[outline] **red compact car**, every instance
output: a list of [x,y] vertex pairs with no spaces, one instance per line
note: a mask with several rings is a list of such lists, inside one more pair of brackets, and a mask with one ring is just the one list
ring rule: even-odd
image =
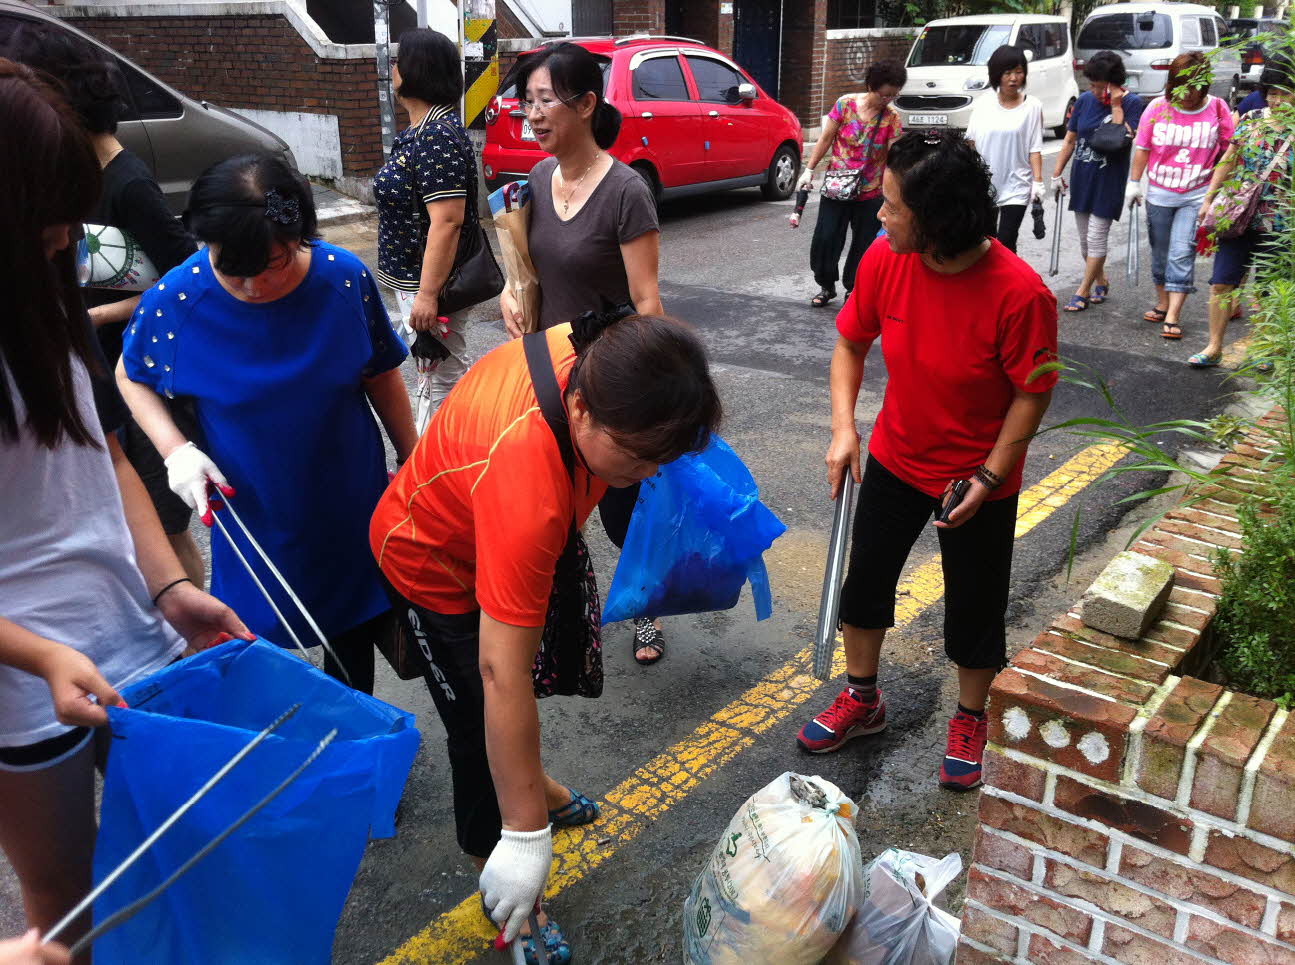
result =
[[[757,185],[767,200],[782,200],[793,192],[801,164],[802,128],[794,114],[766,94],[744,70],[720,53],[696,41],[670,37],[573,39],[603,62],[604,97],[623,113],[623,125],[610,153],[642,174],[658,199]],[[483,156],[484,175],[491,191],[505,183],[527,177],[532,167],[548,155],[537,143],[511,86],[491,101],[486,111],[487,135]]]

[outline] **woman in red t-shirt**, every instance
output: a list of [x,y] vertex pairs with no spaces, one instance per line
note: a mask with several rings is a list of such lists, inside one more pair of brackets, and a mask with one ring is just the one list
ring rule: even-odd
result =
[[[1033,377],[1038,366],[1056,357],[1057,301],[1029,265],[991,238],[996,215],[988,168],[960,133],[934,132],[905,134],[891,148],[884,177],[881,219],[888,236],[873,243],[861,262],[855,290],[837,317],[838,339],[831,366],[832,440],[826,457],[829,484],[835,498],[848,471],[862,484],[840,612],[847,660],[848,685],[829,709],[803,726],[797,742],[813,754],[834,751],[851,738],[879,732],[885,727],[885,709],[876,680],[885,631],[894,625],[895,591],[907,555],[930,518],[941,510],[955,481],[967,481],[965,496],[946,522],[937,520],[945,585],[945,651],[959,668],[959,708],[950,721],[940,784],[963,791],[979,785],[986,730],[984,707],[991,679],[1005,664],[1005,622],[1017,500],[1026,448],[1049,404],[1055,372]],[[884,400],[870,439],[866,469],[860,471],[860,444],[854,414],[868,349],[880,336],[888,375]]]

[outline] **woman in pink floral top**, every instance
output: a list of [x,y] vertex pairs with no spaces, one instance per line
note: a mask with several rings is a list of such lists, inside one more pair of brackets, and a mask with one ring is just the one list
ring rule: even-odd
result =
[[820,289],[810,303],[821,308],[835,298],[840,258],[848,232],[852,236],[843,279],[846,295],[852,290],[859,261],[880,230],[881,180],[889,146],[902,132],[900,117],[891,104],[906,81],[906,70],[894,62],[880,62],[869,66],[865,76],[865,93],[842,95],[824,119],[823,129],[797,185],[800,190],[812,189],[814,169],[830,150],[831,158],[826,175],[810,253],[811,268]]

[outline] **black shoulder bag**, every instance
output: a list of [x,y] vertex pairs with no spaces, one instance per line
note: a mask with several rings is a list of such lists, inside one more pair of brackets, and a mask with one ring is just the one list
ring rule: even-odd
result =
[[[532,669],[534,694],[539,698],[556,694],[599,697],[604,687],[600,635],[601,627],[600,599],[587,546],[576,525],[573,512],[567,544],[556,564],[544,629]],[[542,413],[556,440],[568,473],[574,482],[575,456],[571,442],[569,425],[544,331],[523,335],[523,346],[529,372]]]
[[[469,162],[468,190],[464,223],[460,229],[458,247],[452,269],[438,297],[438,310],[444,315],[452,314],[497,297],[503,291],[505,280],[478,216],[478,186],[475,155],[469,142],[462,138],[452,125],[440,120],[432,121],[446,129],[464,151]],[[426,208],[420,208],[420,214],[426,219]]]

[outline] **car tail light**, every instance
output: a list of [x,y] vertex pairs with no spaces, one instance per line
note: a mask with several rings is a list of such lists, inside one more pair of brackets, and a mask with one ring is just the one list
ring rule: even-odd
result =
[[1264,62],[1264,57],[1262,51],[1255,49],[1250,49],[1243,54],[1242,63],[1245,66],[1261,66]]
[[1074,59],[1072,62],[1072,70],[1079,71],[1083,69],[1085,65],[1085,61],[1081,59]]
[[1149,66],[1154,70],[1162,70],[1167,71],[1170,67],[1171,61],[1166,59],[1152,61]]
[[494,96],[489,101],[484,111],[485,121],[487,125],[493,125],[498,119],[501,113],[501,102],[499,96]]

